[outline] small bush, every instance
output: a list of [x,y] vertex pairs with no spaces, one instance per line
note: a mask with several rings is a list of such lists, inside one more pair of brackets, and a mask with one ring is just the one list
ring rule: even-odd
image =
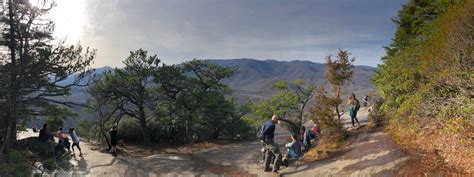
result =
[[383,111],[381,110],[380,109],[384,101],[381,97],[377,96],[372,96],[373,103],[372,104],[370,107],[370,112],[368,116],[369,128],[376,128],[381,126],[385,124],[386,122],[385,116]]
[[49,158],[51,159],[48,159],[42,162],[43,163],[43,167],[51,171],[52,171],[56,170],[58,166],[56,160],[53,158]]
[[140,130],[141,128],[138,122],[134,119],[123,119],[120,123],[118,129],[118,138],[123,140],[126,141],[138,142],[143,141],[143,137]]
[[20,151],[15,150],[11,150],[6,156],[4,159],[0,159],[0,176],[13,176],[26,177],[31,176],[32,171],[30,165],[27,163],[29,162],[25,155]]

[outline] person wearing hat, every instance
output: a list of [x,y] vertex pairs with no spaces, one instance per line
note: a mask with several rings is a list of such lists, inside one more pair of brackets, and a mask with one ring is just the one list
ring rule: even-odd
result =
[[278,175],[278,171],[281,164],[282,159],[282,155],[279,149],[278,143],[277,145],[274,140],[276,124],[278,124],[280,120],[283,120],[277,115],[273,115],[271,120],[266,121],[262,132],[261,141],[264,143],[265,147],[266,154],[265,155],[265,164],[264,171],[269,173],[270,169],[270,164],[272,160],[273,157],[275,157],[274,163],[273,164],[273,168],[272,172]]

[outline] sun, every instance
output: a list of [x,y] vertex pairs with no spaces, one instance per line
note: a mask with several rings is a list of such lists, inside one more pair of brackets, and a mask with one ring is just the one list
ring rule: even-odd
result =
[[[56,0],[56,6],[52,9],[48,15],[50,19],[55,22],[55,27],[53,35],[57,40],[62,40],[68,43],[78,43],[80,40],[86,24],[85,12],[85,0]],[[29,0],[32,5],[37,6],[46,0]]]

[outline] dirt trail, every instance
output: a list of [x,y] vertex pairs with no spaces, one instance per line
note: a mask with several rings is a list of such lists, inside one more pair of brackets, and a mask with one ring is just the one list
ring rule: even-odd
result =
[[[401,150],[397,146],[391,139],[387,133],[380,132],[374,133],[365,133],[359,134],[351,144],[340,152],[329,159],[310,163],[305,163],[298,166],[294,163],[288,168],[282,167],[280,173],[284,176],[377,176],[394,176],[398,168],[410,158]],[[261,145],[257,142],[249,142],[247,143],[236,143],[217,150],[209,151],[198,155],[215,164],[229,166],[234,166],[238,169],[260,176],[271,176],[271,173],[263,173],[263,164],[258,162],[262,157],[259,151]],[[358,117],[362,126],[367,125],[367,117],[368,113],[366,109],[362,108]],[[281,133],[277,140],[278,144],[284,144],[287,135]],[[343,115],[343,121],[347,127],[351,127],[350,120],[347,115]],[[280,149],[282,153],[285,153],[286,149]]]
[[[260,150],[261,146],[260,142],[254,142],[241,142],[235,143],[218,148],[203,150],[193,154],[157,154],[142,158],[118,157],[92,150],[90,144],[83,142],[81,145],[84,153],[84,157],[77,156],[68,161],[73,167],[65,170],[60,170],[50,175],[69,176],[198,176],[213,176],[217,174],[233,174],[265,176],[271,176],[271,173],[263,173],[263,164],[259,162],[262,158]],[[340,152],[329,159],[310,163],[304,163],[296,167],[294,163],[289,167],[282,167],[280,173],[284,176],[362,176],[393,176],[399,167],[407,161],[409,157],[399,149],[390,138],[388,134],[381,132],[374,133],[365,133],[359,134],[351,144]],[[284,144],[289,133],[283,130],[278,130],[276,140],[280,145]],[[362,108],[358,116],[362,125],[366,124],[368,111]],[[347,124],[351,124],[347,116],[343,114],[343,121]],[[20,137],[35,136],[30,134],[28,135],[20,135]],[[281,152],[285,153],[286,149],[281,148]]]

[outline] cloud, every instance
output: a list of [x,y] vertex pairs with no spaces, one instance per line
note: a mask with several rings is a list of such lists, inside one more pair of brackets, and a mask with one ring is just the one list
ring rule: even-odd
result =
[[349,49],[358,60],[355,64],[374,65],[380,63],[379,59],[384,53],[382,46],[388,45],[396,27],[391,23],[390,18],[395,16],[403,1],[391,0],[344,0],[336,1],[280,0],[237,0],[233,1],[213,0],[111,0],[104,1],[92,0],[86,0],[86,13],[89,23],[83,31],[81,43],[98,49],[98,56],[95,66],[121,66],[121,62],[128,54],[130,50],[143,48],[157,54],[165,63],[177,63],[194,58],[247,58],[289,60],[297,59],[321,62],[326,55],[335,53],[338,48]]

